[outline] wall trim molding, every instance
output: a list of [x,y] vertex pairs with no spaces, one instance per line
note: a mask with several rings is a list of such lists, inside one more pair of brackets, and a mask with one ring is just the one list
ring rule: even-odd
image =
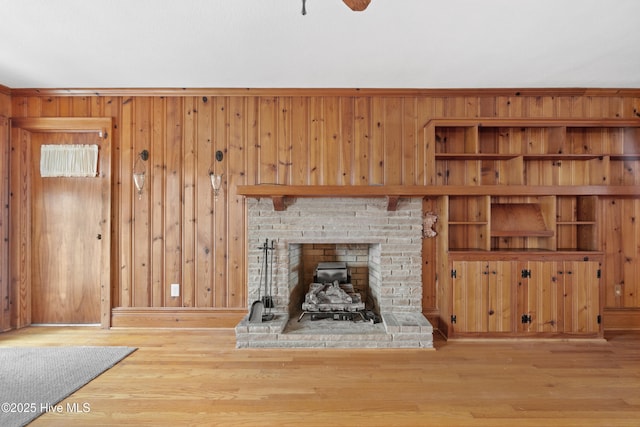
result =
[[5,88],[15,97],[48,96],[157,96],[161,97],[182,96],[374,96],[378,97],[437,96],[446,97],[469,96],[504,96],[508,97],[531,96],[640,96],[640,88],[455,88],[309,88],[19,88],[11,89],[0,85],[0,93]]
[[175,328],[179,329],[190,328],[234,328],[247,313],[247,309],[240,309],[190,308],[184,307],[168,308],[164,307],[150,308],[120,307],[112,309],[111,328]]
[[636,330],[636,331],[640,330],[640,308],[605,308],[603,311],[603,327],[605,331],[620,331],[622,330],[627,331]]

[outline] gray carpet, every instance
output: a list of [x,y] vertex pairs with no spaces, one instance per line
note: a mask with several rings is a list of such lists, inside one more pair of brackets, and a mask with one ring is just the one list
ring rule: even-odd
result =
[[26,425],[46,411],[58,410],[62,412],[91,410],[89,402],[72,402],[77,406],[56,405],[61,401],[136,350],[130,347],[40,347],[36,348],[20,347],[0,348],[0,426],[5,427]]

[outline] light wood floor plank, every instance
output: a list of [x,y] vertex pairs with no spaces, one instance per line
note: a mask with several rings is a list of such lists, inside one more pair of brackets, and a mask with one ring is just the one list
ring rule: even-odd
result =
[[91,411],[87,413],[44,414],[34,422],[34,426],[136,425],[175,426],[182,425],[205,426],[468,426],[638,426],[640,417],[640,334],[621,333],[607,337],[607,341],[451,341],[435,340],[436,351],[407,350],[281,349],[235,349],[235,337],[232,330],[105,330],[87,327],[32,327],[0,335],[0,346],[117,345],[135,346],[139,349],[120,363],[79,390],[61,403],[89,403]]

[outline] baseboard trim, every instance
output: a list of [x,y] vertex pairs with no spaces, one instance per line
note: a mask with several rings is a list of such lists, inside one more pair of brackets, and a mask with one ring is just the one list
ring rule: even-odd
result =
[[640,330],[640,308],[605,308],[603,312],[603,327],[605,331],[636,331]]
[[222,309],[200,308],[133,308],[120,307],[112,309],[111,328],[234,328],[248,312],[244,309]]

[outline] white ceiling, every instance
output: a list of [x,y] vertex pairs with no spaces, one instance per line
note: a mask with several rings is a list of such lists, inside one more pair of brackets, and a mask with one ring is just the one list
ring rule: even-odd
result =
[[373,0],[367,10],[353,13],[341,0],[306,0],[307,16],[301,14],[302,0],[0,0],[0,84],[13,88],[381,88],[640,88],[640,0]]

